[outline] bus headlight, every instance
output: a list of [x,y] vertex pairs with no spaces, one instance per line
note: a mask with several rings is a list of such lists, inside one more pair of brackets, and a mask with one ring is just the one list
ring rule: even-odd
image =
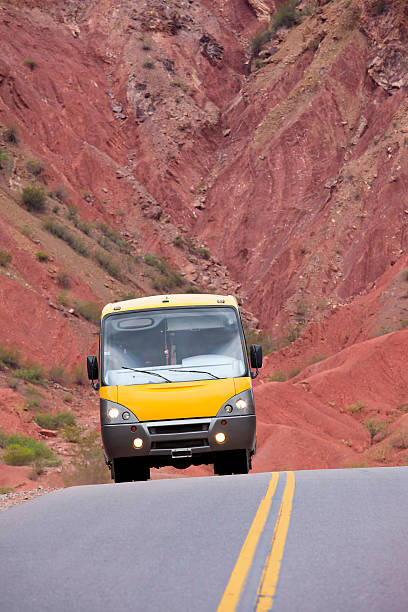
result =
[[137,449],[138,449],[142,448],[143,444],[143,440],[140,438],[135,438],[133,441],[133,446]]
[[110,419],[116,419],[119,415],[119,411],[117,407],[110,407],[107,412]]
[[124,405],[102,398],[100,398],[100,417],[102,426],[109,425],[138,423],[138,419],[134,413]]
[[255,409],[252,388],[240,392],[226,401],[218,412],[216,417],[236,417],[234,416],[242,417],[256,414],[255,413]]
[[215,439],[217,443],[221,444],[225,441],[226,437],[224,433],[222,432],[220,432],[215,435]]

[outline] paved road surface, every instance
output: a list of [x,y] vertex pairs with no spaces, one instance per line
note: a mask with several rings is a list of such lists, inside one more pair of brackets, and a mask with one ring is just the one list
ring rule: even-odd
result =
[[62,490],[8,509],[0,514],[0,612],[131,611],[177,611],[222,612],[272,609],[281,612],[341,612],[356,611],[407,612],[408,605],[408,468],[380,468],[372,469],[335,470],[167,480],[81,487]]

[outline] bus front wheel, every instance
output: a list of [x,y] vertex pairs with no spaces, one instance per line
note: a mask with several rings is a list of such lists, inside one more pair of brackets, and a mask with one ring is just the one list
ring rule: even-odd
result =
[[220,475],[243,474],[247,474],[252,467],[250,450],[245,449],[239,449],[241,450],[218,452],[214,462],[214,473]]
[[116,483],[136,481],[142,481],[149,480],[150,476],[150,467],[145,460],[137,458],[118,458],[112,460],[112,478]]

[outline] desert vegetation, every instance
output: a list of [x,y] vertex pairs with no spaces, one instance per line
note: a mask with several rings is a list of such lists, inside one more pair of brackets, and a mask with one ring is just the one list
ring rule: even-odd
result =
[[52,450],[48,448],[46,444],[29,437],[17,434],[12,434],[8,435],[4,431],[0,429],[0,449],[2,449],[2,458],[4,462],[9,465],[34,465],[39,468],[48,467],[55,467],[61,463],[60,459],[55,454]]
[[46,202],[46,195],[43,187],[33,185],[23,188],[22,193],[22,202],[25,207],[30,211],[35,212],[42,212],[45,210]]

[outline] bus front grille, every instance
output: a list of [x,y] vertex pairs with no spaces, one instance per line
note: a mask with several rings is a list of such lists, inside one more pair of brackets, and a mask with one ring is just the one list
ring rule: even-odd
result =
[[208,439],[204,438],[199,438],[195,439],[179,440],[153,441],[150,448],[155,449],[164,449],[169,450],[183,448],[192,448],[199,447],[208,446]]
[[166,434],[178,434],[200,432],[204,432],[209,430],[209,422],[203,422],[199,423],[190,423],[182,424],[184,423],[174,424],[148,426],[148,430],[151,435]]

